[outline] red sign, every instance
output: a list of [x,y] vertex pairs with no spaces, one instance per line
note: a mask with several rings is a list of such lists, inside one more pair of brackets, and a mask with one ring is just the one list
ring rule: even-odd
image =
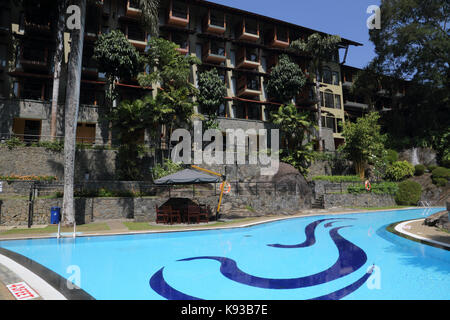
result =
[[16,299],[20,300],[24,300],[33,299],[38,297],[40,296],[24,282],[21,282],[13,284],[7,285],[7,287],[12,294],[13,294]]

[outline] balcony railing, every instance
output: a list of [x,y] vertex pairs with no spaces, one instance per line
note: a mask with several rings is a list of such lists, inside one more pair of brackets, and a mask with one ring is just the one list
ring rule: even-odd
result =
[[181,27],[186,27],[189,23],[189,7],[186,2],[181,2],[173,0],[172,0],[170,4],[170,7],[168,19],[167,23],[173,25]]
[[247,96],[252,97],[259,96],[261,93],[261,84],[258,78],[245,75],[238,79],[238,96]]
[[260,57],[259,53],[257,49],[243,48],[241,48],[238,53],[237,60],[237,67],[240,68],[248,68],[252,69],[257,68],[260,66]]
[[132,18],[136,18],[140,16],[142,12],[140,8],[139,7],[138,1],[129,0],[127,1],[126,16]]
[[225,14],[222,14],[214,12],[210,10],[209,9],[208,14],[205,18],[205,31],[207,32],[219,34],[224,34],[226,30],[226,18]]
[[204,61],[208,62],[217,63],[221,63],[226,61],[226,53],[224,44],[217,43],[212,41],[209,41],[204,47],[203,57]]
[[290,43],[289,32],[289,30],[278,28],[275,26],[273,31],[272,36],[270,43],[271,47],[279,48],[283,49],[289,47]]
[[258,22],[249,21],[244,19],[241,26],[240,30],[238,32],[238,38],[239,40],[250,41],[255,41],[259,40],[260,37],[259,24]]

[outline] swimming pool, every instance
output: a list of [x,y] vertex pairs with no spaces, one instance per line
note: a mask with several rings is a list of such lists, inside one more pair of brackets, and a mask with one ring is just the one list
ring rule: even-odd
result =
[[69,278],[77,269],[80,288],[97,299],[153,299],[262,300],[338,299],[450,299],[450,251],[425,245],[402,238],[385,230],[387,226],[395,222],[421,218],[444,209],[433,208],[295,218],[244,228],[186,232],[93,237],[80,237],[76,239],[44,239],[0,241],[0,247],[13,251],[35,261],[65,278]]

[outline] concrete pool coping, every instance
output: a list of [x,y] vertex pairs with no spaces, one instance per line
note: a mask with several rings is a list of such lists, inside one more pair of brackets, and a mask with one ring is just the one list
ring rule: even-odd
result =
[[[399,222],[395,223],[389,226],[393,229],[391,232],[397,235],[412,241],[418,242],[427,245],[431,246],[450,251],[450,243],[446,243],[439,241],[431,239],[428,237],[420,235],[413,231],[406,231],[407,227],[411,224],[416,222],[420,222],[425,220],[425,218],[419,218],[421,219],[416,219]],[[449,237],[450,239],[450,234]]]

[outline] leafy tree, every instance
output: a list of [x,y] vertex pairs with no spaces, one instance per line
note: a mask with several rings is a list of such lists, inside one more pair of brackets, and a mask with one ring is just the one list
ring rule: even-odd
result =
[[193,98],[198,95],[198,90],[189,81],[191,65],[202,63],[197,57],[191,56],[182,56],[175,50],[179,47],[175,43],[161,38],[152,38],[150,41],[150,48],[144,58],[147,72],[138,74],[138,80],[141,86],[151,86],[158,83],[161,87],[158,91],[156,99],[163,107],[163,109],[171,109],[172,112],[166,113],[160,123],[169,126],[170,133],[175,125],[182,125],[189,121],[194,112],[195,103]]
[[142,12],[140,16],[141,23],[144,28],[149,31],[152,36],[158,35],[159,31],[158,26],[159,10],[160,0],[136,0],[134,1]]
[[199,88],[198,100],[202,113],[208,114],[208,119],[205,125],[205,129],[218,127],[217,118],[217,112],[220,106],[225,103],[225,99],[227,91],[224,83],[220,77],[218,73],[216,67],[208,71],[198,73],[198,90]]
[[449,23],[450,9],[449,1],[441,0],[422,1],[418,0],[381,0],[381,30],[370,30],[370,38],[375,46],[376,57],[373,62],[382,73],[397,79],[409,80],[407,94],[402,100],[402,105],[384,117],[383,122],[391,137],[390,142],[401,141],[400,147],[427,146],[438,147],[440,138],[448,127],[450,122],[449,102],[450,98],[450,74],[449,70],[450,50]]
[[413,175],[415,170],[414,171],[414,166],[407,161],[399,161],[395,162],[387,168],[385,178],[391,181],[401,181]]
[[380,125],[378,124],[379,116],[376,112],[372,112],[363,117],[358,119],[356,123],[345,123],[342,135],[345,137],[345,144],[339,147],[339,149],[349,160],[353,161],[356,172],[363,180],[365,176],[365,167],[368,162],[383,156],[384,144],[386,137],[380,133]]
[[290,164],[300,171],[303,175],[307,173],[306,167],[313,158],[313,142],[306,142],[306,137],[311,131],[313,126],[311,122],[311,115],[306,112],[299,112],[296,106],[292,104],[280,106],[277,112],[273,112],[272,115],[273,123],[279,126],[285,143],[286,148],[281,150],[281,160]]
[[319,102],[318,105],[317,121],[318,125],[318,131],[319,149],[323,150],[322,139],[322,117],[321,106],[322,104],[320,90],[320,85],[318,78],[322,73],[323,66],[325,62],[330,61],[331,56],[337,52],[339,43],[341,42],[340,36],[322,36],[315,32],[314,34],[310,35],[306,41],[302,39],[295,40],[291,44],[291,48],[302,53],[308,54],[311,59],[312,67],[316,75],[316,97]]
[[296,63],[292,62],[288,55],[281,55],[278,63],[272,70],[268,79],[266,88],[269,96],[282,103],[285,104],[289,103],[306,83],[306,78],[301,69]]
[[142,99],[138,99],[132,102],[126,100],[121,102],[117,107],[112,109],[110,118],[114,127],[118,129],[118,137],[121,142],[118,155],[118,175],[120,179],[127,180],[136,180],[142,178],[142,173],[139,167],[139,160],[143,157],[145,147],[139,143],[136,138],[137,134],[148,128],[151,135],[155,137],[157,134],[157,125],[161,122],[165,115],[172,113],[172,109],[165,106],[159,103],[151,96],[147,96]]

